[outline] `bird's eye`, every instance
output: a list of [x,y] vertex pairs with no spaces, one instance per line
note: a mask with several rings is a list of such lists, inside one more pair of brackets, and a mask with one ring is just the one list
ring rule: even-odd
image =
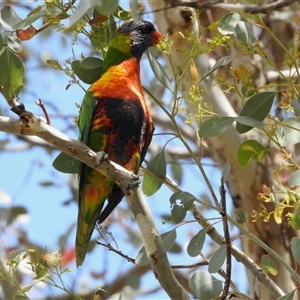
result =
[[142,26],[140,29],[140,30],[143,34],[147,34],[150,33],[151,30],[152,29],[147,26]]

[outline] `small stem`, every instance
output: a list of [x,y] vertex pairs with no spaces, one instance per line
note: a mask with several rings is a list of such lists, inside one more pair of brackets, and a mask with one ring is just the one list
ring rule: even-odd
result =
[[46,119],[46,123],[51,126],[51,122],[49,116],[49,115],[45,106],[41,99],[36,100],[35,102],[42,110]]

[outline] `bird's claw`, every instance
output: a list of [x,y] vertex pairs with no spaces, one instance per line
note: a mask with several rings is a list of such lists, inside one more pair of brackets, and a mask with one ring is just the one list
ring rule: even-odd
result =
[[96,167],[100,165],[101,163],[102,162],[106,160],[109,156],[108,154],[103,151],[100,151],[96,153],[97,157],[96,155]]
[[139,185],[141,182],[140,177],[138,175],[134,174],[132,174],[132,179],[131,177],[130,182],[127,186],[127,189],[126,190],[128,195],[130,193],[129,190],[139,186]]

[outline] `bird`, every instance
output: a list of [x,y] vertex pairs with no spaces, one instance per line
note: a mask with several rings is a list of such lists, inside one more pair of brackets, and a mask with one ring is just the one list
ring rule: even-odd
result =
[[[151,22],[141,20],[124,22],[116,31],[109,44],[102,66],[102,76],[90,86],[85,95],[80,109],[78,122],[79,130],[79,139],[94,151],[106,153],[109,159],[136,174],[145,156],[153,135],[154,127],[149,109],[145,100],[142,89],[140,75],[140,61],[143,54],[149,47],[157,45],[162,35]],[[84,262],[93,231],[97,222],[102,223],[122,200],[125,195],[114,181],[106,177],[83,163],[81,163],[79,169],[79,185],[78,218],[75,247],[76,253],[76,264],[78,268]]]

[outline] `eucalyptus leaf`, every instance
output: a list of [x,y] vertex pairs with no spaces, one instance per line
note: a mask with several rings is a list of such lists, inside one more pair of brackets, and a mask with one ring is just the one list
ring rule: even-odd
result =
[[0,11],[0,23],[5,26],[11,28],[15,27],[13,26],[15,25],[21,21],[21,20],[15,12],[10,6],[3,6]]
[[219,271],[223,265],[225,261],[226,257],[226,245],[223,245],[220,247],[214,252],[209,261],[208,271],[211,273],[215,273]]
[[214,65],[211,70],[206,73],[200,80],[199,82],[203,81],[206,78],[221,66],[224,66],[230,63],[231,63],[234,58],[234,56],[224,56],[217,60],[217,61]]
[[300,264],[300,239],[297,237],[293,237],[291,240],[291,249],[294,259],[299,266]]
[[201,252],[205,241],[206,235],[206,231],[203,229],[202,229],[191,239],[187,247],[187,252],[189,256],[194,257],[198,256]]
[[290,223],[291,221],[291,225],[294,230],[300,230],[300,207],[297,207],[294,211],[291,216]]
[[[160,235],[162,242],[166,251],[169,251],[175,243],[176,238],[177,236],[176,229],[173,229],[173,230],[166,232]],[[139,251],[137,256],[135,260],[135,263],[139,265],[144,265],[149,264],[149,260],[146,253],[144,245]]]
[[190,209],[194,202],[195,198],[193,195],[188,192],[184,191],[179,191],[181,192],[175,192],[170,198],[170,200],[171,206],[176,203],[177,200],[180,200],[184,206],[186,210],[186,211]]
[[14,36],[9,36],[8,34],[7,39],[7,44],[10,49],[15,52],[18,53],[23,51],[23,46],[22,42],[18,37]]
[[241,21],[237,23],[235,29],[235,35],[238,39],[243,41],[247,43],[247,44],[251,44],[255,42],[256,40],[256,39],[252,31],[251,27],[249,23],[244,21]]
[[278,270],[275,262],[271,256],[269,255],[263,255],[261,259],[263,267],[272,275],[275,276],[278,274]]
[[1,50],[3,46],[3,38],[1,32],[0,35],[0,53],[1,51]]
[[142,186],[143,191],[147,196],[151,196],[152,195],[158,191],[162,185],[162,181],[166,176],[166,162],[164,150],[163,148],[156,156],[154,156],[147,166],[147,170],[157,175],[161,180],[146,172],[144,174]]
[[195,295],[198,299],[213,299],[217,297],[221,294],[223,286],[223,283],[208,272],[203,270],[201,270],[194,273],[189,281],[189,286]]
[[147,53],[150,65],[153,72],[160,83],[166,88],[173,93],[174,93],[174,89],[168,76],[168,75],[165,70],[161,65],[157,59],[153,56],[150,50],[147,50]]
[[[283,147],[299,143],[300,141],[300,130],[299,132],[300,124],[300,118],[298,117],[291,117],[282,121],[280,126],[277,127],[274,134],[276,141]],[[273,141],[271,141],[271,147],[273,147],[278,149],[280,148],[276,145],[278,144]]]
[[37,20],[41,18],[46,15],[46,12],[42,12],[40,11],[38,12],[37,12],[28,16],[28,17],[13,25],[12,28],[15,30],[22,29],[30,25],[36,21]]
[[103,60],[98,58],[92,57],[88,57],[80,61],[76,60],[71,63],[71,67],[73,71],[78,77],[79,79],[88,84],[92,84],[100,78],[102,72],[102,68]]
[[205,121],[200,125],[199,136],[203,138],[205,138],[217,135],[223,132],[229,128],[235,120],[235,117],[219,116],[221,117],[217,117],[211,118]]
[[260,129],[265,127],[267,125],[264,122],[257,120],[251,117],[243,116],[238,116],[236,119],[236,120],[238,123],[254,128],[252,127]]
[[23,82],[24,78],[25,68],[21,60],[13,53],[7,48],[0,54],[0,86],[3,86],[2,92],[7,99],[11,99],[18,95],[23,86]]
[[291,187],[292,186],[300,187],[300,170],[298,170],[290,174],[289,178],[288,179],[288,183]]
[[77,6],[71,18],[70,22],[69,27],[71,27],[77,23],[92,7],[96,6],[97,2],[96,2],[92,0],[81,0]]
[[[274,92],[262,92],[258,94],[256,94],[250,98],[248,100],[245,104],[239,116],[243,116],[252,118],[259,121],[263,121],[266,118],[270,111],[272,106],[275,94]],[[251,126],[240,124],[242,123],[237,122],[236,127],[237,132],[242,133],[244,133],[252,129],[255,126]]]
[[55,159],[52,164],[53,167],[57,170],[63,173],[68,173],[75,174],[79,172],[79,169],[80,161],[70,156],[63,152],[61,152]]
[[174,204],[171,209],[172,220],[176,223],[178,224],[179,223],[185,218],[187,212],[183,205],[180,205]]
[[296,290],[294,290],[286,294],[285,295],[278,298],[275,300],[292,300],[294,299],[294,295]]
[[269,149],[263,146],[262,144],[255,140],[250,139],[245,141],[238,147],[237,152],[237,158],[238,162],[241,166],[245,166],[248,165],[251,159],[254,159],[258,161],[262,161],[267,153],[268,153]]
[[246,216],[243,210],[239,208],[235,208],[237,209],[234,209],[235,218],[237,222],[237,223],[242,224],[246,222]]
[[226,161],[225,165],[224,166],[222,171],[222,175],[224,179],[224,181],[225,183],[228,179],[229,175],[231,171],[231,165],[229,161]]
[[246,22],[247,20],[239,14],[237,13],[228,13],[221,18],[218,24],[218,29],[220,33],[225,34],[234,34],[235,32],[236,26],[238,22],[242,21]]

